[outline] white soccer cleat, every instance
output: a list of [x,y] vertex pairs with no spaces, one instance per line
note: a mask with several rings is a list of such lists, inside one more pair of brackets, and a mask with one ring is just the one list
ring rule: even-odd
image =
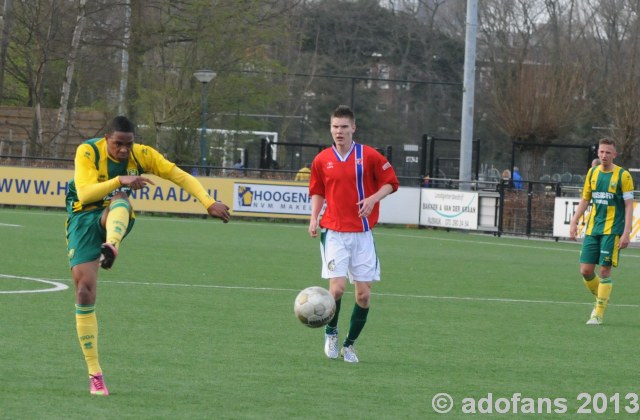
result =
[[603,321],[601,317],[594,314],[593,314],[590,319],[586,322],[586,325],[601,325]]
[[338,337],[337,333],[335,334],[325,334],[325,340],[324,351],[326,356],[331,359],[335,359],[339,357],[338,341]]
[[352,363],[358,363],[359,361],[355,351],[352,345],[347,347],[342,347],[342,348],[341,352],[345,362]]

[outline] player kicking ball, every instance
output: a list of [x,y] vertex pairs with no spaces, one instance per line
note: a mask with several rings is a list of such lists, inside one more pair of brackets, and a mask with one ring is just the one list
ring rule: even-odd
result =
[[98,357],[98,325],[95,311],[97,282],[99,267],[110,269],[116,260],[121,242],[134,226],[135,216],[129,197],[133,190],[138,190],[153,182],[141,174],[150,173],[173,182],[198,199],[210,216],[221,219],[226,223],[230,220],[229,208],[224,204],[213,199],[197,179],[180,169],[153,148],[135,143],[135,125],[125,117],[120,116],[113,119],[107,128],[105,137],[88,140],[77,147],[75,158],[74,178],[69,184],[66,199],[67,212],[66,233],[69,261],[76,292],[75,297],[75,309],[77,334],[88,369],[91,395],[109,396]]

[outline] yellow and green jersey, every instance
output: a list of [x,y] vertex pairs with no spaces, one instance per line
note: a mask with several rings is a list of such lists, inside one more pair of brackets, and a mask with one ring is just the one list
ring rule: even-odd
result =
[[615,165],[611,171],[603,171],[600,165],[590,169],[586,177],[582,195],[583,199],[591,203],[591,209],[585,233],[589,235],[623,235],[625,223],[625,200],[633,199],[633,181],[630,173],[621,167]]
[[195,178],[179,168],[150,146],[134,144],[127,161],[119,162],[113,159],[108,155],[106,137],[87,140],[78,147],[75,156],[75,165],[74,178],[69,184],[66,199],[66,206],[69,214],[107,207],[111,198],[118,192],[125,192],[128,196],[132,193],[130,187],[122,185],[119,180],[119,176],[133,175],[141,175],[145,173],[150,173],[173,182],[198,199],[205,208],[216,202]]

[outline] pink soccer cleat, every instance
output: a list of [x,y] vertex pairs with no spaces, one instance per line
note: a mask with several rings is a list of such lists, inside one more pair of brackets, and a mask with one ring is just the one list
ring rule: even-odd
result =
[[104,382],[103,376],[101,372],[94,375],[90,375],[90,393],[93,395],[105,396],[109,395],[108,390]]

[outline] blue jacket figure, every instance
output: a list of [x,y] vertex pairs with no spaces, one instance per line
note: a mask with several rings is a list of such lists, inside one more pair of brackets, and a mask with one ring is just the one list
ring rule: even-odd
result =
[[518,167],[514,167],[513,176],[513,180],[514,188],[517,189],[522,189],[523,187],[523,183],[521,175],[520,175]]

